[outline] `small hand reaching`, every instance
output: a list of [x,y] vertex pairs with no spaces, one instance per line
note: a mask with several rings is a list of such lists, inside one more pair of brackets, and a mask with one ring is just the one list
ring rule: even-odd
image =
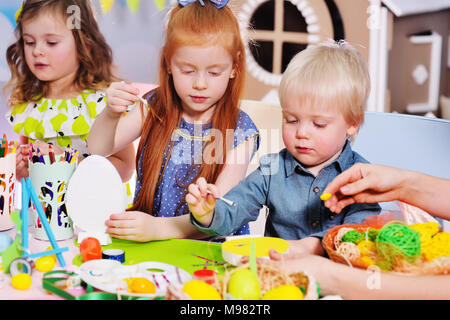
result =
[[132,105],[141,100],[139,96],[139,90],[130,84],[123,82],[116,82],[112,83],[106,91],[106,99],[108,106],[109,114],[112,115],[119,116],[126,111],[130,105]]
[[188,189],[188,193],[186,196],[186,201],[188,204],[190,210],[194,217],[201,225],[206,227],[210,225],[213,217],[214,210],[216,203],[216,199],[220,197],[218,190],[216,186],[212,184],[207,184],[206,180],[202,177],[198,179],[196,183],[189,185]]

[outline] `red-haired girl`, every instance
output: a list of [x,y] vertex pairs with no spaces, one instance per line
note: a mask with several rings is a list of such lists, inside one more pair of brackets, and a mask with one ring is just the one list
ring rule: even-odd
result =
[[[245,72],[245,53],[238,22],[232,10],[222,2],[195,1],[189,4],[178,4],[171,12],[167,27],[166,42],[162,50],[159,76],[160,80],[159,87],[145,95],[146,103],[126,113],[128,106],[138,101],[138,90],[129,84],[121,82],[113,83],[107,91],[108,106],[96,120],[89,138],[89,151],[105,156],[120,150],[125,145],[140,137],[140,143],[136,160],[137,172],[137,181],[134,205],[127,213],[114,213],[106,223],[110,234],[115,237],[137,241],[144,241],[174,238],[201,238],[206,236],[190,223],[188,206],[185,200],[188,185],[201,176],[215,182],[222,195],[238,184],[245,176],[250,159],[258,147],[259,137],[258,131],[249,116],[238,108],[244,84]],[[249,232],[247,224],[236,233],[240,234]]]

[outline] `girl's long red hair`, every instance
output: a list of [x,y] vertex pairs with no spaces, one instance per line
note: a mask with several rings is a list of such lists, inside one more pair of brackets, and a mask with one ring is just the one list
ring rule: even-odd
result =
[[[202,161],[197,175],[194,181],[200,176],[205,178],[209,183],[214,183],[222,170],[226,159],[227,151],[231,148],[229,139],[225,138],[227,129],[235,129],[239,111],[239,103],[244,85],[245,75],[245,53],[238,22],[232,10],[227,6],[221,9],[216,8],[205,0],[205,7],[196,2],[184,7],[176,6],[171,13],[167,28],[167,38],[161,54],[159,75],[160,85],[151,97],[151,111],[145,120],[136,159],[136,167],[138,167],[141,154],[143,152],[142,163],[142,186],[134,205],[128,210],[138,210],[154,215],[158,215],[153,210],[153,203],[156,190],[163,176],[164,170],[170,158],[170,153],[172,144],[171,139],[174,130],[178,128],[182,117],[182,109],[180,99],[176,93],[171,76],[168,72],[168,66],[175,49],[185,45],[206,46],[220,45],[226,49],[233,58],[235,77],[230,80],[224,96],[220,99],[212,117],[212,128],[220,130],[223,138],[220,143],[224,145],[214,148],[215,152],[219,152],[223,150],[222,155],[213,155],[218,161]],[[165,163],[163,163],[164,154],[168,148],[169,154]],[[184,198],[178,205],[178,211],[184,202]],[[212,139],[205,144],[216,143]],[[183,212],[175,212],[177,215]]]

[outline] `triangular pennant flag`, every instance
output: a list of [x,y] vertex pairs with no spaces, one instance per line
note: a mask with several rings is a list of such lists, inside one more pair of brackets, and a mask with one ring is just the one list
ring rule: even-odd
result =
[[101,8],[103,13],[108,13],[112,8],[114,4],[114,0],[100,0],[101,4]]
[[154,0],[154,1],[156,5],[160,11],[164,9],[165,5],[165,0]]
[[129,7],[131,12],[134,13],[138,11],[140,3],[140,0],[127,0],[128,6]]

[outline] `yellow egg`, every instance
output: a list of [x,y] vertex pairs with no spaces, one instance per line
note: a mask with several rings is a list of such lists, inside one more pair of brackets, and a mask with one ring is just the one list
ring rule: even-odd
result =
[[51,271],[54,267],[56,262],[56,259],[51,256],[45,256],[37,259],[35,263],[35,266],[37,270],[43,272],[47,272]]
[[207,283],[200,280],[192,280],[185,283],[183,287],[183,291],[187,294],[194,300],[221,300],[221,297],[218,291],[214,287]]
[[363,256],[358,259],[355,261],[367,267],[371,266],[375,264],[374,260],[372,258],[368,256]]
[[371,256],[376,254],[377,252],[376,246],[375,242],[367,240],[363,240],[357,245],[360,251],[361,256]]
[[124,279],[128,284],[128,291],[132,293],[151,294],[156,292],[156,288],[154,284],[149,280],[147,278],[137,277],[136,278]]
[[[57,259],[56,254],[52,254],[54,255],[48,255],[51,257],[55,260],[55,263]],[[46,248],[46,252],[47,251],[53,250],[53,248],[54,247],[50,246]]]
[[294,285],[281,285],[279,286],[274,288],[267,291],[264,295],[262,299],[263,300],[303,300],[304,298],[303,292],[296,286]]
[[227,290],[230,295],[235,299],[252,300],[259,300],[261,291],[259,281],[257,277],[250,269],[244,268],[236,271],[231,275],[229,280]]
[[323,193],[320,197],[321,200],[325,201],[329,199],[330,197],[331,199],[332,194],[330,193]]
[[30,275],[25,273],[15,274],[11,279],[11,285],[15,288],[21,290],[28,290],[30,287],[32,283],[32,280]]

